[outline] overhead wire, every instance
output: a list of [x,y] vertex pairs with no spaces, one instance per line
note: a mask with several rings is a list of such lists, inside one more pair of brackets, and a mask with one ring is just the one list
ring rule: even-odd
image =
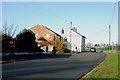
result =
[[113,12],[110,23],[109,25],[112,25],[115,13],[118,1],[119,0],[116,0],[113,10]]
[[[101,34],[101,32],[106,32],[104,31],[108,32],[108,26],[104,28],[99,30],[100,31],[98,31],[94,33],[89,37],[94,37],[96,35]],[[115,13],[117,5],[117,1],[119,0],[116,0],[115,4],[113,8],[113,11],[112,16],[110,22],[109,26],[110,25],[112,25]],[[94,36],[93,36],[93,35],[94,35]]]

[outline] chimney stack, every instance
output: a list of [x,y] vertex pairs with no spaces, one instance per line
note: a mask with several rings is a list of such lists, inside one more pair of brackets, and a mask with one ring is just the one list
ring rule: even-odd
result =
[[61,34],[64,34],[64,29],[62,29],[61,32]]
[[77,32],[76,26],[75,28],[74,26],[71,30],[75,32]]

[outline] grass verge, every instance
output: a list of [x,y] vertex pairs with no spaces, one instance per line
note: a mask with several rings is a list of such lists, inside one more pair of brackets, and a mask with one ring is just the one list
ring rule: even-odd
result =
[[84,77],[84,79],[91,79],[89,78],[93,79],[94,78],[95,80],[98,79],[104,78],[102,79],[107,78],[117,80],[119,79],[118,72],[118,62],[119,58],[118,60],[118,55],[120,55],[120,54],[111,52],[110,52],[106,54],[108,54],[108,55],[106,60],[104,61],[97,67],[91,72]]

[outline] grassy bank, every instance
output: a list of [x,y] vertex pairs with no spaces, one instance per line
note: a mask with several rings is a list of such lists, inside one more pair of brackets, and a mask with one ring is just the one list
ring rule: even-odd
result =
[[98,78],[107,78],[116,79],[114,80],[118,79],[118,55],[120,55],[120,54],[115,53],[111,52],[107,53],[108,55],[105,61],[103,62],[96,68],[91,72],[84,77],[85,78],[87,79],[90,78],[88,79],[93,78],[91,79],[95,78],[97,79]]

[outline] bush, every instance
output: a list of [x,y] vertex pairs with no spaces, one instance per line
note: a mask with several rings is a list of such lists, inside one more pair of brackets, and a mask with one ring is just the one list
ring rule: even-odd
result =
[[2,34],[2,52],[10,52],[9,43],[8,43],[12,38],[12,37],[5,34]]
[[[16,31],[17,27],[17,25],[16,27],[13,23],[10,25],[6,23],[4,24],[3,24],[2,28],[2,32],[0,32],[0,37],[1,41],[0,42],[2,42],[2,46],[1,44],[2,48],[2,52],[9,52],[13,51],[14,47],[14,37],[13,37]],[[13,44],[11,45],[9,44],[12,44],[8,42],[13,41]]]
[[35,41],[35,34],[30,30],[25,29],[17,35],[15,41],[15,43],[17,51],[24,52],[34,52],[38,50],[38,47],[36,42]]
[[56,40],[56,47],[57,53],[64,53],[64,48],[63,41],[59,40]]

